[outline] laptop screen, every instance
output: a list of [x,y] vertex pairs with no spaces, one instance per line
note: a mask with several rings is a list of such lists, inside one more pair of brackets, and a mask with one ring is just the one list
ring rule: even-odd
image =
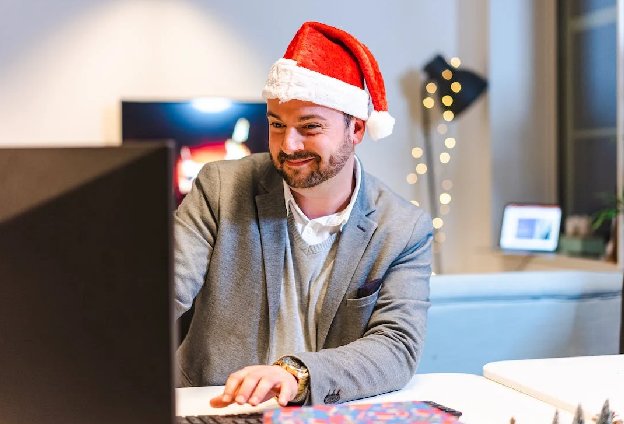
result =
[[504,250],[519,251],[553,252],[557,250],[561,221],[561,208],[556,205],[528,204],[507,204],[504,209],[500,238],[500,248]]

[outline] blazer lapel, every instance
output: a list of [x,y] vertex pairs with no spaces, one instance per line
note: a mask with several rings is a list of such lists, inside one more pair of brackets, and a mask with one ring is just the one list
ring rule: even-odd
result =
[[369,201],[370,197],[366,194],[365,174],[362,169],[362,181],[360,185],[360,192],[350,216],[339,237],[335,262],[331,272],[323,304],[322,313],[319,319],[317,330],[317,348],[322,348],[338,308],[353,277],[357,265],[360,261],[378,224],[368,217],[374,210],[374,205]]
[[264,177],[260,183],[262,188],[265,192],[257,195],[256,200],[264,266],[269,315],[269,331],[273,331],[279,307],[284,264],[285,244],[288,238],[287,236],[286,211],[281,177],[271,169],[266,172]]

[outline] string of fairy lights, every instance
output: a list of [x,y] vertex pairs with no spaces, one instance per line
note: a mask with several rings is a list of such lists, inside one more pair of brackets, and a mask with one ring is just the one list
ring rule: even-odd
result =
[[[445,217],[450,213],[451,208],[453,181],[449,178],[444,178],[440,183],[440,193],[437,197],[438,205],[430,205],[434,232],[434,248],[439,249],[439,245],[446,240],[446,235],[443,230]],[[448,136],[449,125],[455,118],[454,113],[449,109],[454,101],[452,95],[445,95],[439,100],[442,106],[442,118],[444,122],[438,124],[436,128],[437,132],[444,139],[442,149],[437,158],[442,166],[447,165],[451,162],[451,154],[457,143],[455,137]],[[413,158],[418,160],[415,170],[407,175],[406,179],[408,184],[415,184],[425,175],[429,178],[435,178],[431,169],[426,162],[424,149],[420,147],[414,147],[411,152]],[[436,106],[436,100],[433,96],[439,88],[435,82],[428,82],[425,87],[427,94],[422,101],[424,109],[432,109]],[[450,86],[453,93],[459,93],[462,88],[459,82],[453,80],[453,71],[446,68],[442,73],[442,78],[451,82]],[[455,57],[450,59],[450,63],[455,69],[459,68],[461,62],[459,58]],[[420,201],[412,200],[413,204],[420,206]],[[424,114],[430,111],[425,110]]]

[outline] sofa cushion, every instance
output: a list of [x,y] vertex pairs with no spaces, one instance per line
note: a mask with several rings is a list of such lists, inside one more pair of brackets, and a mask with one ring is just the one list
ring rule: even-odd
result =
[[619,335],[622,275],[617,272],[552,271],[548,272],[506,272],[486,274],[454,274],[433,276],[431,280],[431,301],[425,345],[418,372],[463,372],[481,374],[484,363],[509,359],[524,359],[617,353],[619,349]]

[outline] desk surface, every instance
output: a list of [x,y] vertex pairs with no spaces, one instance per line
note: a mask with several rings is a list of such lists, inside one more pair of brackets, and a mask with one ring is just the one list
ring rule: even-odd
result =
[[593,356],[562,358],[502,361],[486,364],[483,368],[483,375],[489,379],[549,403],[563,410],[573,412],[580,402],[586,414],[586,422],[595,414],[599,413],[605,400],[609,399],[611,410],[617,412],[620,416],[624,416],[624,355],[606,355],[604,356]]
[[[517,391],[505,387],[482,377],[470,374],[422,374],[414,376],[402,390],[357,401],[350,403],[366,403],[386,401],[429,400],[443,404],[463,412],[461,422],[467,424],[508,424],[512,415],[518,424],[551,424],[555,411],[555,407]],[[268,409],[277,407],[277,403],[272,400],[258,407],[232,405],[223,409],[210,408],[209,399],[221,392],[221,387],[209,387],[185,388],[176,389],[176,414],[181,415],[226,414]],[[560,411],[561,423],[572,422],[572,414]]]

